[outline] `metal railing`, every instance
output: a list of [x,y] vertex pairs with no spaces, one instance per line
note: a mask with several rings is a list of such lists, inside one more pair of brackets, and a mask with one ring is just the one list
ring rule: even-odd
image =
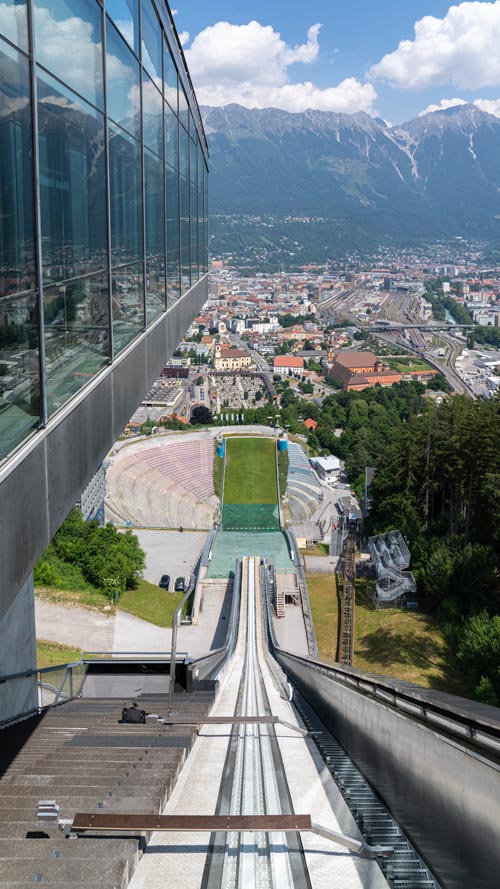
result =
[[0,721],[0,729],[12,724],[40,713],[44,710],[62,703],[76,697],[79,693],[86,673],[86,665],[82,659],[76,662],[0,676],[0,694],[3,690],[2,685],[8,691],[13,690],[15,697],[19,698],[18,683],[29,681],[25,693],[25,704],[16,715]]
[[311,657],[318,657],[318,651],[317,645],[306,580],[301,558],[295,536],[290,529],[286,529],[283,533],[285,534],[294,566],[295,566],[297,577],[306,634],[308,650]]
[[434,731],[440,731],[473,745],[477,745],[497,757],[500,755],[500,709],[462,698],[452,696],[435,690],[423,688],[394,679],[382,679],[353,668],[328,664],[316,659],[308,659],[284,650],[274,643],[274,653],[283,670],[295,666],[300,671],[305,671],[309,674],[316,673],[374,699],[397,710],[403,715],[429,724]]

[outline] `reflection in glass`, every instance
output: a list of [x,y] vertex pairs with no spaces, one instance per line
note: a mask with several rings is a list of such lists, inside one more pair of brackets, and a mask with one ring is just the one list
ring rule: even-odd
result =
[[191,264],[190,241],[190,193],[189,180],[182,176],[180,178],[180,213],[181,261],[181,289],[183,294],[191,286]]
[[205,163],[203,163],[204,177],[204,227],[205,252],[204,257],[204,271],[208,273],[208,258],[209,250],[208,227],[208,176],[208,171]]
[[107,108],[109,116],[134,136],[140,138],[140,71],[139,64],[132,53],[113,26],[107,21],[106,32]]
[[0,6],[0,30],[2,34],[13,43],[28,53],[27,9],[26,0],[4,0]]
[[148,76],[144,73],[143,80],[143,113],[144,143],[153,151],[157,154],[163,157],[163,101],[161,95]]
[[171,167],[177,170],[179,166],[179,127],[177,119],[167,104],[164,105],[165,121],[165,160]]
[[164,179],[164,164],[157,156],[145,149],[144,156],[145,184],[146,252],[147,261],[146,272],[146,299],[147,319],[148,323],[166,308],[165,287],[165,202]]
[[40,70],[38,81],[38,96],[41,222],[43,274],[45,281],[58,281],[80,276],[107,267],[104,142],[104,130],[103,115]]
[[139,38],[138,15],[138,4],[137,0],[106,0],[105,6],[107,14],[111,17],[114,23],[123,36],[137,55],[139,55]]
[[1,201],[0,224],[0,297],[7,294],[30,290],[34,287],[34,214],[32,168],[32,141],[29,80],[29,68],[27,60],[4,42],[0,40],[0,191]]
[[35,0],[35,18],[37,61],[93,104],[102,109],[103,105],[102,36],[100,6],[93,0]]
[[178,99],[179,107],[179,118],[181,122],[187,130],[189,126],[189,119],[188,104],[184,90],[179,79]]
[[38,304],[36,295],[32,294],[26,296],[0,299],[0,459],[4,457],[28,435],[40,422],[40,389],[38,355]]
[[179,148],[180,152],[179,159],[179,166],[181,177],[189,178],[189,139],[186,131],[183,127],[179,127]]
[[163,33],[151,0],[142,0],[141,6],[142,10],[142,63],[161,91],[163,78],[162,73],[162,58],[163,52],[162,45],[163,41],[162,36]]
[[109,129],[110,204],[111,218],[111,244],[113,265],[120,265],[143,257],[142,233],[142,198],[141,155],[140,144],[110,122]]
[[179,176],[178,171],[171,169],[167,164],[166,168],[167,196],[167,294],[168,306],[172,305],[180,296],[180,262],[179,221]]
[[178,110],[178,77],[177,70],[166,41],[164,39],[164,97],[168,102],[173,111],[177,114]]
[[114,342],[114,351],[116,355],[121,350],[144,329],[144,290],[143,263],[141,262],[115,269],[112,275],[112,303]]
[[159,315],[166,310],[167,306],[166,295],[166,276],[165,255],[159,257],[147,258],[146,263],[146,312],[147,324],[149,324]]
[[198,232],[197,217],[198,213],[197,202],[197,184],[191,180],[190,195],[190,207],[191,261],[191,279],[193,283],[198,279]]
[[63,405],[108,363],[110,355],[108,284],[107,273],[44,288],[44,307],[47,403],[50,415]]

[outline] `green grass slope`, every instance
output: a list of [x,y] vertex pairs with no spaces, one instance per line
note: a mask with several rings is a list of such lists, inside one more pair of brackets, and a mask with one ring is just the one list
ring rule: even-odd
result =
[[226,460],[224,484],[224,505],[251,504],[277,504],[276,460],[275,439],[253,438],[235,438],[227,438],[226,445]]

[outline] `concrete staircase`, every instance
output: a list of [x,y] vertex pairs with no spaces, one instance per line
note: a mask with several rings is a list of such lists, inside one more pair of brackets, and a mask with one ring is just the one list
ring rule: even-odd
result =
[[[195,729],[190,726],[165,727],[157,724],[139,725],[119,724],[123,699],[84,698],[69,702],[0,732],[0,889],[32,887],[36,883],[52,884],[61,889],[125,889],[142,854],[145,841],[138,836],[89,836],[67,840],[62,833],[50,834],[35,829],[36,807],[40,799],[54,799],[60,805],[62,818],[71,818],[78,812],[159,814],[170,794],[195,738]],[[175,705],[176,714],[189,718],[210,712],[214,697],[212,690],[176,694]],[[166,694],[143,694],[137,700],[139,709],[167,716]]]

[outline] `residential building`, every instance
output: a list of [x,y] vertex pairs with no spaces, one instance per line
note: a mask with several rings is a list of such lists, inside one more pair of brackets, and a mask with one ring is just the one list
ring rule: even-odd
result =
[[285,376],[302,376],[304,372],[304,362],[303,358],[296,356],[290,356],[287,355],[283,356],[274,357],[273,368],[273,372]]

